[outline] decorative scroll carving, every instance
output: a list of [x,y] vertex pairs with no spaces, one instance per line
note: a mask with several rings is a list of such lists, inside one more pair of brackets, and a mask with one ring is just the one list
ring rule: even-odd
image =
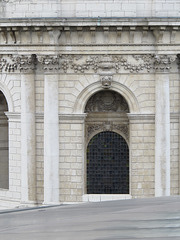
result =
[[38,60],[43,66],[44,71],[49,71],[47,72],[56,71],[60,69],[59,59],[59,55],[56,56],[52,55],[46,55],[42,56],[38,56]]
[[87,129],[87,138],[89,139],[93,133],[103,131],[114,131],[116,130],[123,134],[128,141],[129,137],[129,127],[128,125],[118,124],[114,124],[110,122],[102,122],[104,123],[96,124],[88,124]]
[[129,138],[129,129],[127,125],[115,124],[113,124],[113,129],[117,130],[123,133],[128,140]]
[[84,111],[88,113],[89,112],[128,112],[129,110],[126,100],[120,95],[117,93],[113,91],[102,91],[93,95],[89,100]]
[[175,61],[176,60],[176,56],[174,55],[155,55],[154,58],[154,67],[156,71],[169,71],[171,67],[171,63]]
[[91,135],[93,133],[100,130],[105,131],[106,129],[104,126],[104,124],[95,124],[91,125],[88,125],[87,130],[87,137],[89,138]]

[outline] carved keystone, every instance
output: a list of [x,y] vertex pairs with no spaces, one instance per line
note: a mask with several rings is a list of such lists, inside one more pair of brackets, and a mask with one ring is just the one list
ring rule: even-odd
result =
[[112,76],[108,76],[106,75],[104,76],[100,76],[101,82],[102,83],[102,87],[106,89],[111,87],[111,85],[113,77]]

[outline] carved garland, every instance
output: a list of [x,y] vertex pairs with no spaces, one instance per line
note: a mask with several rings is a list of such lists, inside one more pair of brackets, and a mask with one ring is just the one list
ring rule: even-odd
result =
[[126,56],[120,55],[122,56],[114,55],[103,55],[101,56],[89,56],[85,59],[86,58],[82,56],[77,59],[77,56],[72,56],[68,59],[67,60],[66,56],[62,56],[61,60],[61,64],[62,68],[65,73],[70,69],[73,69],[75,73],[83,73],[88,71],[89,70],[93,70],[96,74],[98,70],[107,70],[111,69],[115,70],[116,73],[118,73],[120,69],[123,69],[130,72],[138,72],[143,70],[147,70],[148,73],[153,67],[153,61],[154,55],[149,55],[143,56],[142,54],[142,58],[140,55],[136,56],[133,56],[136,61],[136,63],[132,63],[128,60]]
[[[176,57],[175,55],[163,55],[148,54],[144,55],[134,55],[130,56],[122,55],[91,55],[87,56],[75,55],[46,55],[35,57],[35,55],[29,56],[31,55],[17,56],[9,55],[5,57],[0,56],[0,71],[11,72],[17,70],[31,70],[35,69],[36,61],[40,63],[45,71],[49,71],[60,70],[65,73],[69,72],[80,73],[80,74],[91,71],[95,73],[99,73],[102,77],[101,78],[104,83],[104,88],[109,87],[112,80],[112,75],[121,71],[126,71],[132,73],[136,73],[145,71],[149,72],[154,69],[163,71],[171,69],[171,63],[175,61]],[[108,74],[111,70],[112,74]]]
[[18,70],[28,72],[26,71],[30,71],[35,70],[36,66],[36,56],[34,55],[29,55],[31,56],[25,55],[21,55],[15,56],[17,55],[11,56],[13,55],[8,55],[6,58],[0,57],[0,69],[1,73],[4,69],[5,72],[13,72],[18,69]]
[[38,61],[42,64],[44,71],[50,71],[48,72],[56,71],[60,69],[59,62],[59,55],[55,56],[50,55],[46,56],[38,56]]

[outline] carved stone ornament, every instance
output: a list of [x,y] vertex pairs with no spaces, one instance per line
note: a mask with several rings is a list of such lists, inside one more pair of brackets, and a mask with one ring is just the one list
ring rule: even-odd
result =
[[19,55],[17,56],[13,56],[13,60],[17,66],[17,70],[18,69],[22,72],[30,72],[36,69],[36,56],[34,55],[29,55],[31,56],[25,55]]
[[17,65],[19,65],[15,62],[14,61],[12,58],[12,56],[8,56],[5,58],[2,57],[4,56],[0,56],[0,72],[4,71],[7,72],[13,72],[17,69]]
[[100,76],[101,81],[102,85],[103,88],[107,89],[111,87],[111,85],[113,77],[111,76]]
[[50,72],[54,71],[58,71],[60,68],[59,59],[59,55],[56,56],[52,55],[45,55],[43,56],[38,56],[38,60],[43,66],[44,71]]
[[171,63],[175,61],[176,57],[175,55],[157,55],[153,54],[131,55],[71,55],[44,55],[40,56],[32,55],[19,55],[15,56],[9,55],[0,55],[0,71],[12,72],[18,69],[21,71],[27,71],[34,70],[36,66],[37,60],[42,65],[44,70],[49,72],[62,70],[60,72],[69,73],[75,73],[79,74],[92,72],[97,73],[101,76],[108,76],[112,75],[116,73],[122,73],[126,72],[130,73],[149,72],[154,70],[158,71],[168,71],[171,67]]
[[86,113],[93,112],[129,112],[129,110],[128,105],[126,101],[122,96],[117,93],[113,91],[109,91],[105,90],[107,91],[101,91],[93,95],[89,100],[86,106],[85,111]]
[[109,70],[113,68],[114,68],[114,64],[113,57],[110,55],[104,55],[106,56],[101,56],[100,60],[99,61],[99,68],[101,68],[103,70]]
[[105,73],[110,70],[115,72],[119,74],[120,70],[127,71],[131,73],[136,73],[140,72],[145,71],[149,72],[153,67],[154,55],[152,54],[148,54],[146,55],[135,55],[129,56],[125,55],[97,55],[81,56],[77,57],[77,55],[61,55],[60,57],[60,61],[62,68],[64,72],[68,72],[71,68],[75,73],[83,73],[87,72],[92,71],[96,73],[100,70],[100,74]]
[[8,55],[5,57],[4,58],[1,54],[0,59],[0,72],[4,71],[7,72],[14,72],[15,70],[19,70],[23,72],[26,72],[34,70],[36,66],[36,59],[35,55]]
[[154,67],[156,71],[160,71],[164,72],[165,71],[169,71],[171,67],[171,63],[175,61],[176,60],[176,56],[174,55],[155,55],[154,58]]
[[115,124],[108,122],[102,122],[104,123],[96,124],[89,124],[87,127],[87,138],[89,139],[92,135],[93,133],[101,131],[116,131],[116,130],[123,134],[128,141],[129,137],[129,126],[127,125],[119,124]]

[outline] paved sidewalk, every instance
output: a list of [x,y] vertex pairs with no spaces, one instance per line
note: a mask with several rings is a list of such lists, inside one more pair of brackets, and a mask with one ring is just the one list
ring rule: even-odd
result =
[[158,239],[176,239],[180,240],[180,196],[175,197],[168,197],[148,199],[139,199],[115,201],[110,202],[92,203],[87,203],[75,205],[64,205],[56,207],[42,208],[23,210],[16,210],[0,211],[0,239],[5,240],[87,240],[107,240],[136,239],[141,240]]

